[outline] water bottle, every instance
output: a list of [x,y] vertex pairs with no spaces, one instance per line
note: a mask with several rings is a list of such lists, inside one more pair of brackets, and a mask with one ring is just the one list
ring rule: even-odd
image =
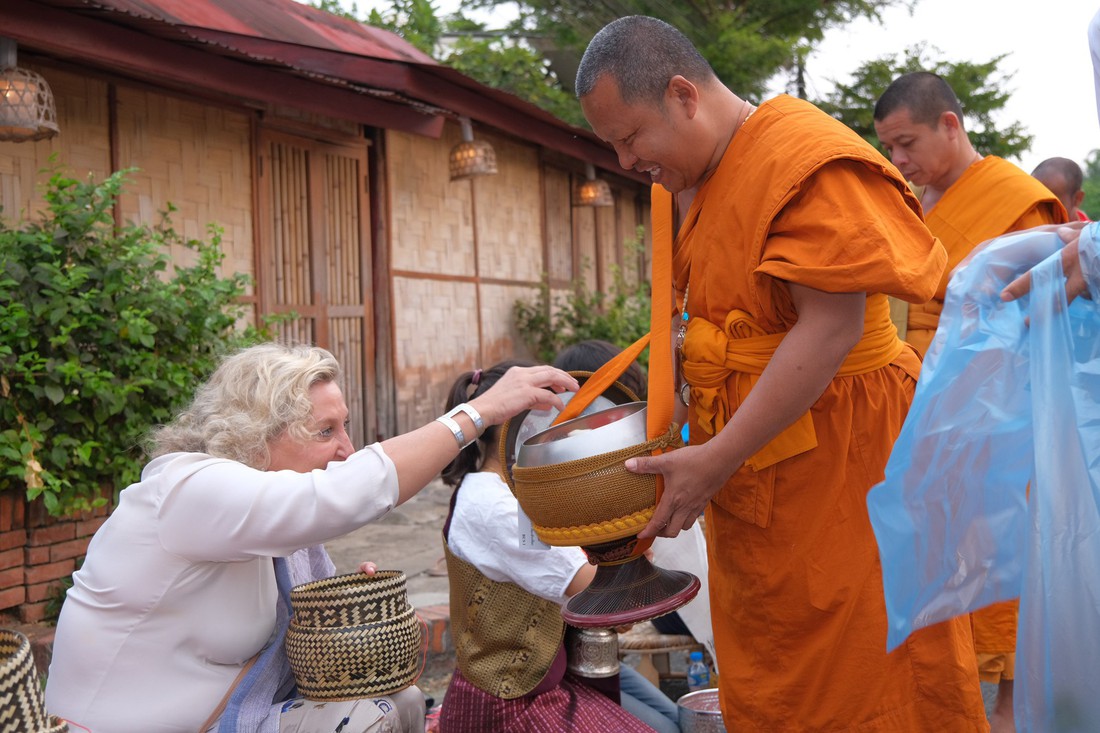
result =
[[688,689],[692,692],[710,687],[710,675],[709,668],[703,660],[703,655],[701,651],[691,651],[689,659],[689,664],[687,670],[687,677]]

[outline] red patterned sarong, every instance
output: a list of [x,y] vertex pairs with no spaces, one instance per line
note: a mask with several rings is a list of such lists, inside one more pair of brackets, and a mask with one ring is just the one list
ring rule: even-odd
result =
[[654,733],[654,731],[604,695],[567,673],[558,686],[541,694],[509,700],[489,695],[466,680],[456,668],[445,696],[440,715],[440,733],[485,733],[489,731],[515,733],[604,733],[611,731],[626,733]]

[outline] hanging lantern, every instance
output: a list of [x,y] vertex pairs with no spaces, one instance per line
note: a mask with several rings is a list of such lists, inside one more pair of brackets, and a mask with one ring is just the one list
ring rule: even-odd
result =
[[590,163],[586,163],[586,180],[577,190],[574,205],[583,206],[606,207],[615,205],[609,184],[605,180],[596,178],[594,166]]
[[16,66],[16,41],[6,38],[0,38],[0,141],[20,142],[42,140],[52,137],[58,133],[53,95],[45,79],[39,74]]
[[461,126],[463,141],[453,147],[450,153],[449,159],[450,181],[476,176],[494,174],[498,173],[495,151],[489,142],[482,140],[474,140],[471,122],[468,117],[460,117],[459,121]]

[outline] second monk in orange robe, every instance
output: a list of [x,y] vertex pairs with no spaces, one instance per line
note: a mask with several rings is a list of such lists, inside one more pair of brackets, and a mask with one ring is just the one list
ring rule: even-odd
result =
[[[932,343],[942,310],[950,273],[978,244],[995,237],[1041,225],[1067,222],[1065,207],[1043,184],[1013,164],[995,156],[981,156],[973,147],[964,126],[961,106],[953,90],[941,77],[924,71],[902,75],[889,86],[876,104],[874,114],[876,133],[903,175],[919,188],[928,228],[946,247],[949,261],[931,301],[909,307],[906,339],[925,354]],[[998,685],[998,697],[992,718],[994,733],[1014,730],[1012,697],[1015,661],[1018,601],[1007,601],[980,610],[970,615],[981,680]]]

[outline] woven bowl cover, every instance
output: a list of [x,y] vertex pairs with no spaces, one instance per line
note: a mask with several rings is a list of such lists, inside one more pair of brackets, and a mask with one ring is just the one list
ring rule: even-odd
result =
[[292,589],[290,596],[294,622],[301,626],[318,627],[345,627],[369,624],[397,617],[409,607],[406,590],[406,577],[403,572],[394,570],[380,570],[370,576],[363,573],[340,575],[297,586]]
[[417,678],[421,638],[420,622],[411,606],[396,618],[372,624],[344,627],[307,627],[291,622],[287,631],[285,644],[287,656],[301,695],[314,701],[337,701],[392,694],[409,686]]
[[541,466],[515,466],[512,470],[516,496],[524,511],[531,520],[537,535],[544,543],[560,546],[593,545],[629,537],[639,532],[652,518],[656,501],[656,477],[651,474],[633,474],[625,468],[624,461],[631,457],[649,455],[654,451],[680,445],[679,436],[670,431],[661,437],[636,445],[586,458]]
[[26,636],[14,630],[0,629],[0,733],[64,733],[69,730],[68,725],[57,717],[48,715],[45,710],[40,683],[34,663],[31,645]]

